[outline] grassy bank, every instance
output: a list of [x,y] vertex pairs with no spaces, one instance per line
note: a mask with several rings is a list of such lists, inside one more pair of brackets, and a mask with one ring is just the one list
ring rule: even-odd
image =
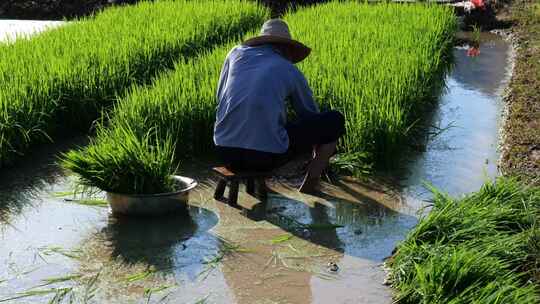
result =
[[34,144],[48,141],[60,130],[73,129],[87,129],[91,121],[96,118],[103,107],[112,104],[129,86],[149,83],[159,73],[174,66],[174,62],[195,56],[201,51],[233,38],[242,36],[245,32],[260,26],[268,12],[253,3],[215,0],[195,1],[179,1],[142,2],[138,5],[107,10],[95,17],[73,22],[63,27],[46,32],[32,39],[19,39],[12,43],[0,45],[0,167],[8,164],[19,155],[23,154]]
[[501,163],[503,171],[508,174],[519,175],[540,186],[540,4],[533,0],[517,0],[512,4],[511,9],[512,16],[516,23],[512,29],[517,39],[518,48],[513,76],[509,86],[510,93],[507,99],[508,113],[503,131],[504,135]]
[[[370,160],[381,162],[387,156],[395,157],[396,152],[407,138],[408,131],[423,108],[429,106],[442,84],[443,72],[448,63],[447,55],[455,26],[455,20],[450,10],[437,6],[365,5],[351,2],[329,4],[302,10],[287,17],[295,36],[314,48],[313,55],[300,67],[306,74],[322,108],[333,108],[341,110],[346,115],[348,135],[341,144],[341,149],[347,152],[366,152],[376,156]],[[127,151],[114,152],[107,142],[123,140],[115,134],[125,134],[127,130],[136,137],[136,145],[146,145],[149,150],[172,140],[176,155],[182,157],[194,157],[212,151],[212,130],[215,114],[215,90],[224,58],[234,43],[201,56],[198,60],[192,60],[176,65],[173,72],[155,82],[152,87],[138,88],[121,101],[113,111],[110,127],[102,127],[93,145],[85,149],[68,153],[64,166],[82,176],[84,181],[106,190],[118,191],[119,182],[133,179],[120,163],[139,163],[138,154]],[[165,177],[148,170],[143,179],[154,185]],[[149,188],[132,182],[130,188],[122,188],[123,192],[136,193]],[[172,157],[170,149],[162,149],[169,152],[156,155],[155,163],[167,162]],[[118,155],[126,158],[119,163]],[[154,189],[158,192],[165,189]]]
[[397,290],[397,303],[494,303],[532,304],[540,302],[540,228],[538,220],[540,216],[540,188],[526,186],[514,179],[500,177],[496,182],[487,184],[478,192],[461,199],[454,199],[436,191],[432,210],[409,234],[406,240],[398,246],[396,254],[389,262],[393,285]]

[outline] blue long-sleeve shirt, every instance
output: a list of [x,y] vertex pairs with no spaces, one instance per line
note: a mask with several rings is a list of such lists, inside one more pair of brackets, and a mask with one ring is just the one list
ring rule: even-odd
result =
[[241,45],[232,49],[228,55],[223,65],[217,91],[218,102],[214,132],[214,142],[217,146],[249,149],[274,153],[283,153],[287,151],[289,145],[289,141],[285,127],[286,123],[286,99],[290,100],[296,113],[299,118],[318,112],[318,108],[313,99],[313,95],[303,74],[298,70],[296,66],[276,52],[271,45],[265,45],[253,47]]

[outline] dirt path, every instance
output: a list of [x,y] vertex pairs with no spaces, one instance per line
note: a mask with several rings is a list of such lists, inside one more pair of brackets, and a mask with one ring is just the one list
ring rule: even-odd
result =
[[519,175],[524,177],[529,181],[535,184],[540,184],[540,5],[534,0],[518,0],[511,7],[511,17],[517,22],[512,29],[517,47],[517,53],[515,65],[515,71],[509,87],[509,93],[506,99],[508,110],[506,114],[506,121],[503,132],[503,145],[501,161],[503,172],[508,175]]

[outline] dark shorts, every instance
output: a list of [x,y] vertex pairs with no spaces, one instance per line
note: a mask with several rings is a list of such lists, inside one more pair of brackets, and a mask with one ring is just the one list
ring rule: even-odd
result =
[[291,122],[286,127],[289,139],[289,148],[287,153],[279,154],[247,149],[216,146],[217,154],[226,166],[234,170],[265,171],[271,170],[282,165],[295,156],[302,153],[310,152],[315,145],[325,144],[337,141],[345,132],[345,121],[343,115],[337,111],[327,111]]

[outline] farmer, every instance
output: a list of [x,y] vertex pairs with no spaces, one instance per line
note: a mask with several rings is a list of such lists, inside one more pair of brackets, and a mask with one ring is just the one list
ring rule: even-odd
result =
[[[344,116],[336,111],[319,112],[311,90],[304,76],[294,64],[300,62],[310,54],[310,48],[292,38],[287,24],[281,19],[271,19],[264,23],[260,35],[250,39],[230,51],[223,65],[217,91],[218,102],[214,132],[214,141],[218,154],[228,167],[234,170],[264,171],[271,170],[283,164],[294,155],[303,152],[312,151],[313,157],[308,167],[307,173],[299,190],[306,193],[317,191],[322,173],[336,149],[336,142],[344,133]],[[287,99],[296,115],[296,120],[287,123]]]

